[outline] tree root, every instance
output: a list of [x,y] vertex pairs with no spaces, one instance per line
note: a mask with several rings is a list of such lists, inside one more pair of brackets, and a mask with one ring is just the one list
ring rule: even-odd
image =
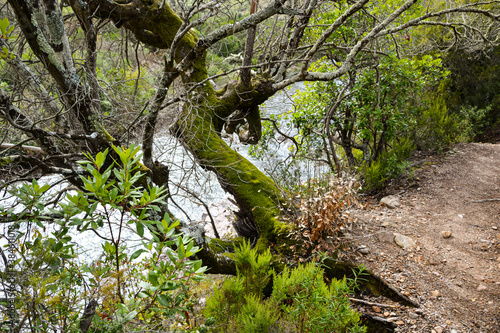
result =
[[327,259],[323,262],[325,273],[325,277],[330,278],[343,278],[344,276],[351,279],[356,279],[358,291],[366,291],[367,289],[372,293],[378,296],[383,296],[401,304],[412,307],[419,307],[419,304],[402,294],[386,281],[369,270],[363,267],[351,263],[341,262],[331,259]]
[[362,322],[364,326],[368,327],[368,332],[385,333],[395,332],[394,331],[394,330],[397,326],[395,323],[391,322],[384,318],[367,314],[366,313],[361,315]]

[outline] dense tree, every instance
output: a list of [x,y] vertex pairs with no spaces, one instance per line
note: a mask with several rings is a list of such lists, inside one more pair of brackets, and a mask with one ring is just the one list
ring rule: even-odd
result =
[[[239,132],[242,142],[258,144],[262,133],[259,106],[283,88],[300,81],[331,81],[347,75],[352,69],[370,65],[373,55],[385,52],[398,53],[411,38],[406,30],[420,26],[442,27],[458,34],[464,29],[481,37],[481,43],[495,42],[488,34],[496,30],[500,1],[479,2],[405,1],[323,1],[319,0],[252,2],[251,15],[233,14],[232,6],[246,7],[232,1],[226,1],[104,0],[63,1],[51,0],[8,0],[1,9],[3,14],[1,43],[5,83],[0,88],[1,164],[3,179],[7,182],[35,178],[48,174],[60,174],[76,186],[82,186],[79,176],[83,171],[76,164],[84,150],[92,155],[123,143],[134,130],[144,151],[143,164],[150,177],[143,181],[163,185],[168,183],[168,171],[165,165],[154,162],[153,143],[162,111],[175,105],[175,121],[169,131],[195,158],[202,167],[215,173],[223,189],[233,196],[239,210],[235,227],[240,235],[252,239],[259,249],[267,248],[272,243],[281,244],[289,228],[277,218],[285,197],[271,179],[231,148],[221,137],[222,132]],[[209,52],[219,44],[248,31],[242,65],[213,77],[209,76],[207,61]],[[148,87],[141,83],[141,61],[138,50],[146,47],[163,55],[161,69],[156,69],[154,86]],[[123,79],[133,82],[128,93],[114,90],[109,74],[102,72],[103,61],[114,62]],[[214,271],[235,271],[229,260],[213,257],[205,247],[199,254]],[[485,32],[458,19],[453,13],[469,13],[485,16]],[[327,71],[317,72],[309,66],[322,56],[329,56],[336,64]],[[134,74],[117,66],[127,62],[131,53],[137,70]],[[101,46],[106,40],[122,42],[113,49]],[[224,85],[217,91],[211,78]],[[331,18],[326,25],[319,19],[326,15]]]

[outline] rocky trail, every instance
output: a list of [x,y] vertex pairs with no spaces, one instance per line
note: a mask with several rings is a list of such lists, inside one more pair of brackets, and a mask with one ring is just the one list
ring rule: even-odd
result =
[[392,303],[382,297],[367,297],[353,300],[360,312],[390,322],[395,332],[500,332],[500,144],[469,144],[459,144],[445,154],[438,156],[422,156],[416,159],[417,169],[414,176],[406,183],[389,186],[388,192],[398,199],[394,209],[381,204],[377,198],[367,198],[363,208],[354,211],[354,228],[351,235],[355,241],[357,261],[362,263],[420,305],[420,308],[409,308]]

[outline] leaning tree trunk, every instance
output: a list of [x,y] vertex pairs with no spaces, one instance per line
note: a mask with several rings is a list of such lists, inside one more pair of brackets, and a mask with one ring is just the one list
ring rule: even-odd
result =
[[[216,173],[222,188],[233,196],[239,208],[235,228],[240,235],[249,238],[263,248],[267,248],[269,242],[275,242],[277,237],[284,226],[277,221],[278,209],[283,202],[281,193],[276,186],[273,181],[247,160],[228,146],[220,137],[221,119],[227,118],[231,113],[243,109],[255,110],[245,115],[249,124],[249,137],[260,137],[260,116],[257,103],[264,101],[271,93],[265,89],[270,86],[254,80],[251,88],[240,88],[244,85],[237,85],[233,87],[222,96],[218,97],[210,85],[206,84],[196,91],[197,97],[184,104],[182,113],[172,131],[186,146],[197,159],[201,166]],[[203,66],[196,66],[199,80],[207,76]],[[183,80],[190,80],[189,76]]]
[[[97,0],[89,2],[91,9],[103,17],[108,17],[135,33],[136,37],[143,42],[158,47],[171,50],[172,62],[178,64],[173,68],[169,66],[170,77],[180,77],[185,87],[190,90],[182,108],[182,111],[172,131],[195,157],[203,167],[216,173],[219,181],[224,190],[234,196],[235,200],[239,207],[235,228],[241,235],[251,238],[259,247],[266,248],[285,227],[277,221],[278,209],[283,197],[272,180],[227,145],[219,136],[225,120],[234,112],[243,110],[249,126],[249,135],[255,143],[260,137],[260,117],[258,106],[275,93],[269,80],[262,79],[253,79],[249,85],[236,83],[228,86],[223,93],[217,93],[208,81],[207,69],[205,61],[206,50],[192,30],[184,26],[182,21],[165,1],[157,0],[147,2],[137,1],[125,4]],[[220,34],[229,33],[231,29],[222,29]],[[153,132],[154,126],[152,121],[148,131]],[[271,10],[278,11],[277,7]]]

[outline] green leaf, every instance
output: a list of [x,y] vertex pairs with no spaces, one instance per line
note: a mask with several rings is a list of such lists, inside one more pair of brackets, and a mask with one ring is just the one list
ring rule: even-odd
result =
[[39,193],[43,193],[47,191],[50,187],[50,185],[48,184],[46,184],[40,188],[38,192]]
[[83,272],[87,273],[91,273],[92,271],[92,270],[88,265],[84,264],[85,265],[80,266],[80,270]]
[[95,162],[97,167],[100,168],[104,163],[107,152],[107,149],[104,153],[100,152],[96,155]]
[[180,259],[183,259],[186,255],[186,250],[184,244],[183,238],[182,236],[178,236],[178,240],[177,244],[178,246],[177,253]]
[[166,214],[165,212],[163,220],[164,219],[166,221],[167,225],[170,224],[171,220],[170,221],[170,216],[167,212]]
[[158,274],[154,271],[150,271],[148,275],[148,280],[153,284],[151,285],[157,286],[158,284]]
[[58,252],[63,246],[62,242],[56,242],[51,248],[52,251],[54,252]]
[[8,19],[5,17],[4,19],[0,21],[0,30],[2,34],[2,36],[6,36],[8,32],[7,31],[8,28],[10,24]]
[[130,256],[130,259],[131,261],[134,260],[139,257],[142,253],[147,252],[147,251],[143,249],[140,249],[136,251]]
[[137,221],[136,222],[136,228],[138,235],[142,238],[144,235],[144,226],[141,222]]
[[170,305],[171,305],[169,300],[165,295],[159,294],[157,297],[157,298],[160,303],[161,304],[166,307],[170,307]]

